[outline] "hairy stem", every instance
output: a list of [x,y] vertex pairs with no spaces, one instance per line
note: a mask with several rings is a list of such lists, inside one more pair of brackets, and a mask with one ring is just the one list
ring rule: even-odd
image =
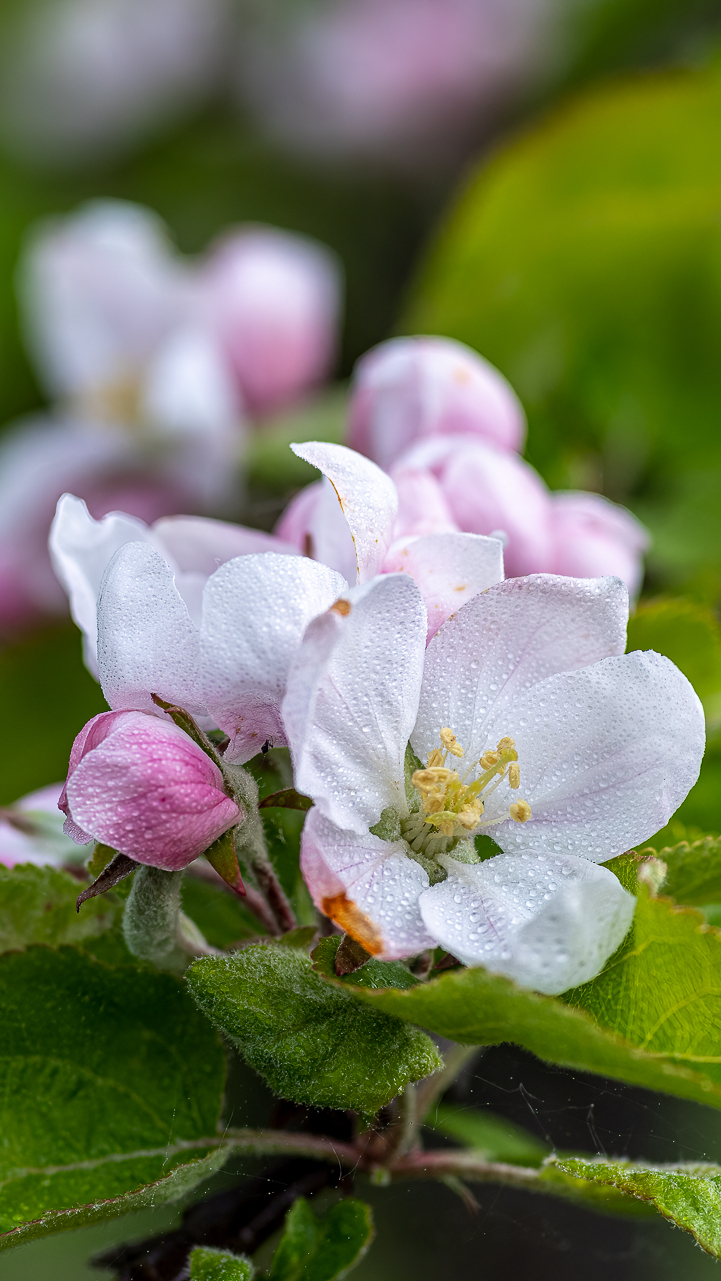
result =
[[182,972],[187,966],[190,957],[217,953],[207,943],[198,929],[180,910],[180,894],[183,871],[171,872],[141,864],[136,872],[132,888],[126,902],[123,920],[123,933],[126,944],[132,954],[161,968]]
[[225,765],[225,770],[231,781],[235,797],[243,806],[246,816],[235,830],[235,847],[237,856],[251,872],[271,911],[279,933],[284,933],[298,925],[295,916],[268,855],[263,822],[258,810],[258,787],[254,778],[244,769]]

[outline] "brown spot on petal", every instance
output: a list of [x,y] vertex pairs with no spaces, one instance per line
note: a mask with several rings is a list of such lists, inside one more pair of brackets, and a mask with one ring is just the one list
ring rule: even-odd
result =
[[466,590],[467,590],[467,586],[468,585],[464,584],[463,585],[459,585],[454,587],[453,590],[456,592],[462,592]]
[[352,607],[350,602],[342,598],[338,598],[330,608],[329,612],[335,612],[344,617],[349,615]]
[[337,895],[323,899],[322,908],[324,914],[336,922],[371,955],[381,952],[383,947],[381,935],[372,921],[342,892]]

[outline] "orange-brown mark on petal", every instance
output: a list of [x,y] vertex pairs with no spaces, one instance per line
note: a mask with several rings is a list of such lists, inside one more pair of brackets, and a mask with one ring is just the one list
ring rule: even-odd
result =
[[342,598],[338,598],[330,607],[328,612],[335,612],[344,618],[350,614],[352,607],[350,602]]
[[357,907],[355,903],[347,898],[345,892],[333,896],[324,898],[322,904],[323,913],[337,923],[372,955],[380,953],[383,947],[381,935],[372,921]]
[[466,590],[467,590],[467,584],[462,584],[464,585],[459,585],[454,587],[453,590],[456,592],[462,592]]
[[314,541],[313,536],[309,531],[304,534],[303,543],[303,555],[308,558],[315,559],[314,550]]
[[454,368],[453,375],[454,381],[461,384],[469,383],[470,379],[470,372],[463,366],[459,365]]

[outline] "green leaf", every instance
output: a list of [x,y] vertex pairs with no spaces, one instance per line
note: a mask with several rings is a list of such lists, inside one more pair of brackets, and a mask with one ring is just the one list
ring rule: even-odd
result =
[[252,1263],[249,1259],[232,1254],[228,1251],[207,1247],[200,1247],[193,1250],[190,1255],[190,1281],[252,1281],[255,1271]]
[[0,864],[0,952],[22,949],[31,944],[41,943],[51,945],[78,943],[97,937],[112,925],[117,915],[117,904],[106,898],[97,898],[86,903],[79,914],[76,910],[76,901],[82,885],[70,874],[51,867],[26,864],[9,869]]
[[69,625],[48,630],[0,651],[0,704],[3,710],[3,732],[0,744],[0,803],[9,804],[29,791],[65,778],[72,741],[88,719],[107,708],[99,686],[85,669],[82,661],[81,638],[76,628]]
[[381,962],[374,959],[368,960],[360,969],[341,977],[336,975],[334,964],[337,951],[342,939],[339,935],[322,938],[311,954],[316,972],[332,978],[339,977],[341,981],[358,986],[374,988],[394,987],[403,989],[415,986],[418,981],[400,962]]
[[703,703],[709,729],[715,728],[721,719],[721,629],[713,612],[706,607],[686,599],[665,599],[642,604],[630,619],[628,626],[627,652],[651,649],[670,658],[688,678]]
[[344,1276],[360,1261],[373,1240],[374,1232],[371,1207],[356,1198],[348,1198],[333,1206],[323,1219],[318,1219],[306,1198],[298,1198],[286,1217],[283,1235],[274,1256],[269,1275],[270,1281],[333,1281]]
[[489,1110],[464,1107],[444,1102],[435,1106],[425,1121],[426,1126],[473,1149],[488,1161],[529,1166],[540,1166],[550,1150],[548,1145],[518,1126],[496,1115]]
[[347,394],[344,388],[334,387],[315,398],[309,405],[286,413],[265,424],[262,430],[250,435],[245,460],[249,483],[277,493],[300,488],[319,478],[317,470],[295,455],[289,447],[292,442],[319,440],[343,443],[347,406]]
[[216,1129],[224,1084],[224,1056],[216,1035],[175,978],[130,967],[110,967],[75,949],[36,947],[0,958],[0,1078],[0,1133],[0,1219],[1,1245],[120,1214],[182,1193],[218,1165]]
[[310,957],[292,947],[251,945],[230,957],[204,958],[194,963],[186,975],[193,996],[205,1012],[239,1048],[247,1060],[280,1096],[311,1106],[356,1109],[369,1117],[401,1091],[409,1080],[416,1080],[436,1070],[441,1062],[432,1042],[419,1030],[360,1004],[348,990],[332,988],[312,970]]
[[357,998],[387,1013],[397,1015],[464,1044],[497,1044],[507,1040],[521,1045],[547,1061],[598,1073],[721,1108],[721,934],[707,927],[699,913],[652,893],[649,885],[640,882],[636,917],[628,938],[595,980],[556,999],[531,992],[480,968],[453,971],[406,991],[351,987]]
[[663,1215],[677,1225],[692,1233],[704,1249],[718,1258],[721,1254],[721,1170],[718,1166],[687,1163],[672,1165],[644,1165],[623,1160],[609,1160],[605,1158],[552,1157],[553,1166],[563,1173],[599,1185],[612,1187],[652,1205]]
[[718,406],[721,400],[721,292],[720,253],[721,159],[716,141],[721,99],[721,69],[717,60],[702,71],[650,74],[593,88],[518,134],[472,175],[432,246],[403,323],[403,332],[445,334],[470,344],[498,366],[518,391],[529,414],[529,456],[552,485],[571,488],[603,486],[610,497],[631,502],[655,535],[650,561],[669,580],[686,581],[703,569],[721,574],[721,439],[718,432]]
[[[682,841],[671,847],[665,847],[653,851],[666,864],[667,872],[662,888],[664,893],[682,904],[699,906],[721,899],[721,838],[705,837],[694,842]],[[643,853],[651,852],[644,849]]]

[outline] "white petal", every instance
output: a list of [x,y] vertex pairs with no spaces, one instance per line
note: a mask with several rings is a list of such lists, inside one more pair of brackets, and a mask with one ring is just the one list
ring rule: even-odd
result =
[[202,698],[221,729],[232,738],[226,755],[230,761],[245,761],[256,755],[267,738],[282,746],[286,740],[280,713],[289,667],[310,621],[329,607],[346,588],[345,580],[327,567],[302,557],[266,553],[239,557],[222,566],[209,579],[204,590],[201,632]]
[[384,572],[406,572],[413,578],[422,593],[428,614],[428,640],[432,637],[447,619],[480,592],[503,580],[503,546],[499,539],[457,532],[446,532],[398,540],[390,546],[383,565]]
[[316,905],[358,940],[373,955],[389,960],[414,955],[432,946],[434,941],[425,928],[418,907],[419,897],[428,886],[428,873],[407,855],[405,841],[387,842],[367,832],[361,835],[339,829],[314,809],[307,816],[302,836],[301,868]]
[[234,432],[240,428],[241,412],[238,394],[228,366],[218,345],[199,327],[185,327],[174,330],[159,347],[148,367],[144,382],[141,411],[159,433],[172,438],[194,436],[232,439]]
[[101,581],[110,561],[119,548],[129,542],[153,542],[151,532],[142,521],[122,513],[112,513],[97,521],[91,517],[85,502],[68,493],[59,500],[49,539],[49,549],[55,573],[68,594],[73,619],[83,632],[86,665],[97,677],[97,604]]
[[[518,696],[507,732],[515,738],[520,764],[520,790],[513,794],[503,783],[487,803],[484,820],[507,812],[508,803],[519,795],[530,803],[533,817],[524,824],[506,821],[489,832],[504,851],[532,850],[576,855],[603,862],[649,838],[664,826],[697,780],[705,744],[704,710],[688,680],[670,660],[649,650],[611,658],[572,673],[557,675]],[[490,737],[500,737],[499,724],[508,725],[507,712],[502,719],[491,720]]]
[[180,571],[202,574],[208,577],[229,560],[243,555],[273,551],[285,555],[300,555],[295,547],[281,539],[263,531],[209,518],[190,516],[171,516],[154,521],[152,528],[155,539],[171,562],[177,564]]
[[349,592],[343,614],[333,608],[310,624],[290,673],[283,717],[294,760],[296,787],[313,798],[322,813],[338,825],[361,834],[380,817],[382,810],[390,805],[405,811],[404,753],[417,710],[425,644],[426,612],[416,584],[405,575],[385,575]]
[[393,527],[398,509],[398,498],[394,483],[383,471],[368,459],[342,446],[330,443],[309,442],[290,446],[296,454],[324,473],[334,487],[351,532],[356,552],[358,582],[365,582],[378,573],[391,540]]
[[455,863],[451,857],[444,860],[449,870],[448,879],[421,894],[420,908],[424,923],[438,943],[467,965],[481,965],[493,972],[502,974],[527,987],[549,994],[557,994],[594,977],[623,940],[632,922],[636,901],[611,871],[576,857],[550,857],[536,852],[513,856],[501,855],[474,866]]
[[42,226],[32,240],[21,270],[21,296],[28,322],[29,338],[51,391],[72,396],[135,375],[171,321],[176,318],[183,283],[181,269],[172,258],[161,221],[147,209],[123,201],[103,200],[86,203],[77,213]]
[[[439,728],[450,725],[466,752],[469,762],[506,735],[514,736],[515,708],[519,694],[554,673],[576,669],[624,651],[629,596],[620,579],[576,580],[548,574],[504,581],[476,596],[442,627],[428,646],[419,714],[412,740],[415,751],[423,760],[438,743]],[[499,722],[506,726],[491,743],[492,733]]]
[[101,588],[98,606],[98,654],[100,678],[105,696],[111,708],[158,711],[151,698],[152,693],[184,707],[195,715],[205,715],[205,709],[199,701],[199,634],[175,585],[171,567],[148,543],[133,542],[119,548],[110,564]]

